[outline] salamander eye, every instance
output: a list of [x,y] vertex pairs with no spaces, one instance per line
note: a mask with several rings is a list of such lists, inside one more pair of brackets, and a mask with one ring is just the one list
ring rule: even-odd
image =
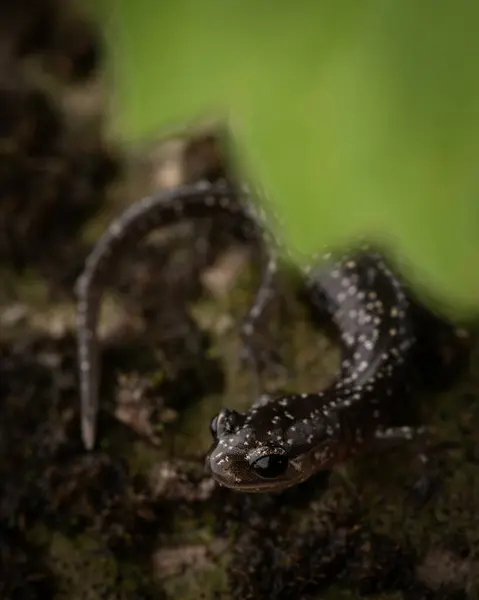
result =
[[251,462],[251,466],[257,475],[266,479],[274,479],[284,474],[288,466],[288,458],[281,454],[268,454],[255,459]]

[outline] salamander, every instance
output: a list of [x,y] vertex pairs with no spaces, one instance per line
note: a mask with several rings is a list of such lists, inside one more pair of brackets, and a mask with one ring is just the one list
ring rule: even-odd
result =
[[110,274],[126,251],[155,229],[187,220],[195,220],[227,214],[234,218],[248,238],[256,239],[260,245],[259,259],[261,274],[261,282],[252,306],[243,323],[241,330],[244,345],[247,349],[251,347],[249,340],[253,334],[255,325],[271,295],[271,283],[277,268],[275,244],[264,224],[264,214],[252,204],[252,192],[245,187],[233,186],[223,181],[215,183],[202,182],[159,192],[131,205],[113,221],[97,242],[88,256],[82,272],[75,285],[77,300],[77,330],[78,364],[81,406],[81,432],[84,445],[89,451],[95,446],[97,418],[99,407],[100,363],[100,351],[97,333],[97,325],[102,296]]
[[[379,441],[411,440],[421,433],[421,428],[397,425],[396,410],[407,403],[413,381],[412,372],[419,347],[430,357],[437,349],[437,321],[426,309],[418,308],[400,280],[392,271],[381,254],[369,247],[363,246],[338,258],[323,256],[323,264],[306,272],[310,296],[315,305],[327,311],[340,333],[342,356],[339,374],[326,390],[268,398],[261,396],[245,414],[225,407],[210,423],[213,444],[206,458],[207,470],[218,483],[235,490],[249,492],[278,491],[302,482],[320,470],[328,469]],[[87,258],[83,271],[76,284],[78,362],[80,386],[82,440],[89,451],[95,445],[100,383],[100,348],[96,330],[102,295],[110,273],[125,252],[154,229],[189,219],[211,218],[223,213],[231,215],[248,236],[259,241],[260,251],[261,279],[254,301],[241,327],[244,348],[254,360],[251,341],[256,325],[273,294],[272,285],[278,265],[276,244],[261,212],[252,204],[250,190],[225,183],[203,183],[158,192],[130,206],[108,227]],[[417,343],[418,333],[422,341]]]
[[410,392],[411,380],[409,373],[413,362],[416,339],[412,305],[403,285],[390,269],[380,253],[366,247],[311,270],[307,277],[312,300],[328,312],[340,333],[342,357],[339,373],[333,382],[323,391],[278,396],[254,403],[248,412],[242,413],[225,408],[210,422],[214,442],[207,458],[207,467],[215,480],[222,485],[243,492],[279,491],[304,481],[319,470],[327,469],[362,451],[377,440],[411,440],[419,431],[410,426],[394,426],[395,405],[402,403]]

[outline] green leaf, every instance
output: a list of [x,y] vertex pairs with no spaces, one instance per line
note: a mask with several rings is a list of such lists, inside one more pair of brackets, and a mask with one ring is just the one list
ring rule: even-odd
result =
[[297,0],[293,3],[280,0],[181,0],[166,3],[158,0],[110,1],[103,15],[110,46],[116,102],[116,128],[128,140],[154,136],[212,114],[227,122],[239,160],[266,189],[282,222],[281,234],[297,260],[303,260],[329,243],[367,232],[396,240],[411,264],[411,275],[458,309],[476,307],[479,290],[476,264],[479,256],[479,76],[479,4],[465,0]]

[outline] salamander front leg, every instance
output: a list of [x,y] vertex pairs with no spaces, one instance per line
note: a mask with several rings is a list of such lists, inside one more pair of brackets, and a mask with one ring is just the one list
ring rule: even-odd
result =
[[453,450],[457,450],[461,446],[456,442],[450,441],[446,441],[432,445],[427,445],[427,439],[423,446],[419,448],[416,458],[419,463],[419,476],[412,483],[409,488],[408,497],[409,502],[417,511],[426,505],[441,489],[443,467],[441,467],[441,459],[446,451]]
[[398,427],[392,427],[384,429],[378,429],[375,433],[375,438],[379,441],[387,443],[399,443],[407,441],[414,441],[423,440],[426,435],[431,432],[425,427],[421,427],[402,426]]
[[414,444],[416,450],[415,457],[418,464],[419,474],[408,488],[408,502],[416,509],[420,509],[433,498],[440,488],[441,475],[440,470],[440,458],[444,452],[459,447],[458,443],[445,441],[440,443],[432,444],[433,429],[426,427],[413,427],[406,426],[390,428],[376,432],[376,439],[386,443],[398,443],[407,441]]

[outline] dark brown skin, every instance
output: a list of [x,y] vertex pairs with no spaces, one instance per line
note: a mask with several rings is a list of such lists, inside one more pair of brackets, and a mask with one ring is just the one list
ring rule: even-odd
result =
[[302,482],[318,471],[326,469],[361,451],[377,439],[412,439],[416,432],[412,427],[392,428],[393,404],[401,401],[409,392],[408,374],[416,340],[410,302],[400,282],[388,268],[381,256],[371,251],[361,251],[352,254],[310,275],[312,297],[327,309],[340,331],[343,350],[343,356],[339,375],[330,387],[321,392],[278,397],[243,414],[227,410],[221,412],[212,427],[215,440],[207,461],[213,477],[221,484],[236,490],[249,492],[278,491]]

